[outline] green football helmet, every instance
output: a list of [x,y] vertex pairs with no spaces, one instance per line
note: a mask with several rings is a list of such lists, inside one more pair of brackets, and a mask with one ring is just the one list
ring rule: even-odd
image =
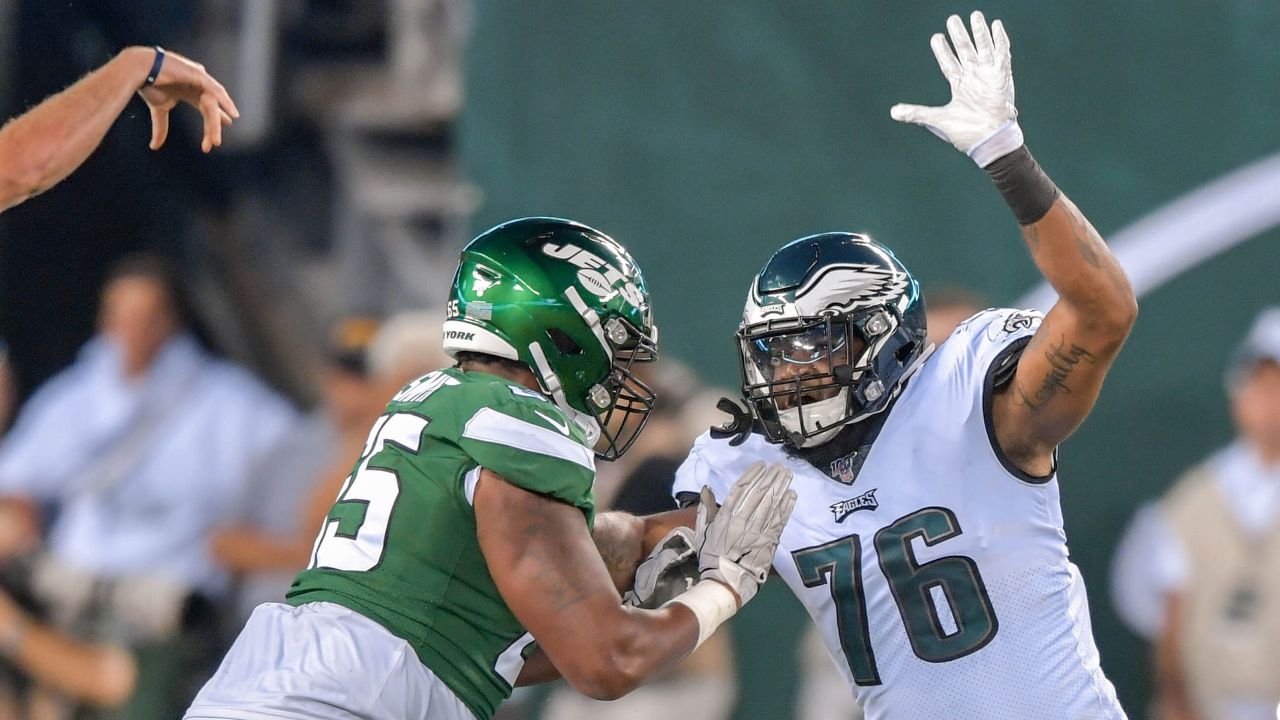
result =
[[464,351],[506,358],[527,365],[538,379],[542,390],[583,429],[601,459],[616,460],[634,442],[647,420],[655,399],[653,391],[632,373],[632,365],[657,359],[657,332],[644,279],[630,254],[611,237],[584,225],[563,219],[535,217],[508,221],[481,234],[463,249],[444,324],[444,349],[452,356]]

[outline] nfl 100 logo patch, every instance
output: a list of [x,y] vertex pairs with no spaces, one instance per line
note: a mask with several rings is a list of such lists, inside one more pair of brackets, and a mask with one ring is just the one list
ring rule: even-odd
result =
[[828,475],[834,479],[846,485],[852,485],[862,464],[857,450],[848,455],[837,459],[830,463],[830,469]]

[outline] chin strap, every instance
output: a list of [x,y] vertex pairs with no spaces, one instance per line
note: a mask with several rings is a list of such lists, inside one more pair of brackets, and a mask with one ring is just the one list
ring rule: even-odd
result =
[[718,439],[731,438],[729,444],[735,447],[742,444],[750,434],[754,421],[749,409],[743,407],[733,400],[727,397],[722,397],[717,404],[717,409],[730,415],[730,419],[721,426],[713,426],[710,430],[711,437]]
[[600,437],[601,429],[597,421],[588,415],[573,408],[568,402],[558,377],[552,369],[541,347],[536,343],[531,343],[528,348],[533,359],[543,389],[553,400],[586,435],[589,445],[593,448]]

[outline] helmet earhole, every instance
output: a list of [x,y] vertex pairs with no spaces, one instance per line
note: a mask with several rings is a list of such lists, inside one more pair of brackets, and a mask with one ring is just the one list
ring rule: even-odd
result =
[[900,364],[904,364],[916,354],[919,343],[913,342],[905,344],[898,349],[895,354],[896,361]]
[[560,354],[570,356],[582,354],[582,348],[570,337],[559,328],[551,328],[547,330],[547,334]]

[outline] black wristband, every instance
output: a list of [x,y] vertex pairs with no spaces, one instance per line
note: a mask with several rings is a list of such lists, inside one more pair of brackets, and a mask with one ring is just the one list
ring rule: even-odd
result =
[[1024,144],[1016,150],[996,160],[984,168],[1021,225],[1030,225],[1042,219],[1060,195],[1058,188],[1044,172]]
[[156,54],[151,68],[144,82],[143,87],[151,86],[155,83],[163,65],[165,57],[165,51],[159,45],[153,47]]

